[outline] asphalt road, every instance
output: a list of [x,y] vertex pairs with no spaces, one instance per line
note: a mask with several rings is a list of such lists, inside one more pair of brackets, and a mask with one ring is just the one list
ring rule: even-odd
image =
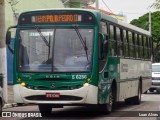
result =
[[[37,118],[29,117],[31,118],[23,117],[16,117],[0,118],[0,120],[18,120],[16,119],[23,120],[34,119],[38,120],[45,119],[53,119],[58,120],[56,119],[65,120],[76,120],[80,119],[87,120],[91,119],[94,120],[157,120],[157,117],[158,113],[160,106],[160,94],[154,93],[149,93],[147,94],[143,94],[142,97],[142,101],[140,105],[125,105],[124,102],[121,102],[117,104],[114,108],[112,113],[107,115],[103,114],[100,112],[94,107],[91,108],[87,107],[76,107],[78,106],[71,107],[66,106],[63,108],[54,108],[53,107],[51,116],[47,117]],[[38,110],[38,106],[36,105],[33,105],[29,106],[24,106],[9,108],[3,110],[3,111],[12,112],[18,111],[18,113],[22,113],[28,111],[29,113],[32,112],[39,112]]]

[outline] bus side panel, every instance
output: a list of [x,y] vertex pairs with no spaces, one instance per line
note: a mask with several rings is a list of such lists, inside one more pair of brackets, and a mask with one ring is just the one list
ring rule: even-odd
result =
[[121,59],[120,62],[120,86],[119,97],[119,101],[121,101],[127,98],[132,97],[137,95],[138,91],[138,84],[140,80],[140,76],[142,80],[142,93],[149,89],[151,85],[151,78],[150,80],[151,74],[151,66],[150,68],[151,63],[148,61],[135,60],[127,59]]
[[108,103],[108,95],[110,92],[110,88],[112,87],[116,87],[115,90],[119,89],[117,87],[119,86],[112,86],[112,81],[114,80],[118,81],[119,79],[119,58],[115,57],[108,57],[107,64],[103,70],[103,72],[102,70],[99,74],[99,94],[98,92],[99,96],[99,104],[103,104]]

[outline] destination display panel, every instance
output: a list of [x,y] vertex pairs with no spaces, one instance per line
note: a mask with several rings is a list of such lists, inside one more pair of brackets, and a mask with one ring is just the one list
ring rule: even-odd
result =
[[19,18],[18,24],[21,25],[39,24],[95,24],[95,19],[93,14],[89,12],[79,11],[44,11],[40,12],[30,12],[22,14]]

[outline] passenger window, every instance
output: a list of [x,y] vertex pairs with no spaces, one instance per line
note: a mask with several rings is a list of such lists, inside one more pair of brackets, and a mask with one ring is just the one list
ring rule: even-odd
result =
[[117,56],[117,45],[116,40],[115,27],[112,25],[110,25],[110,33],[109,31],[110,35],[110,51],[112,56]]
[[117,49],[118,55],[119,56],[121,56],[122,57],[124,53],[123,52],[123,47],[122,34],[122,30],[121,29],[117,27],[116,30],[117,38],[116,36],[117,40],[117,47],[118,51]]
[[129,48],[128,35],[128,31],[124,30],[123,31],[123,36],[124,50],[124,55],[125,57],[129,57]]
[[130,53],[130,57],[133,58],[134,56],[134,50],[133,39],[132,32],[128,32],[129,45],[130,50],[129,48]]
[[135,34],[134,36],[134,40],[135,52],[135,57],[138,58],[139,58],[139,46],[138,42],[139,42],[138,34]]

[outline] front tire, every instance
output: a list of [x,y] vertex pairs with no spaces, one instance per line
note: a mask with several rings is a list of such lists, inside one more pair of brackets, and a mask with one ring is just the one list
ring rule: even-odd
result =
[[113,91],[111,87],[111,90],[109,94],[109,99],[108,97],[109,100],[107,104],[101,105],[100,109],[105,113],[103,114],[108,114],[112,112],[114,99],[113,98]]

